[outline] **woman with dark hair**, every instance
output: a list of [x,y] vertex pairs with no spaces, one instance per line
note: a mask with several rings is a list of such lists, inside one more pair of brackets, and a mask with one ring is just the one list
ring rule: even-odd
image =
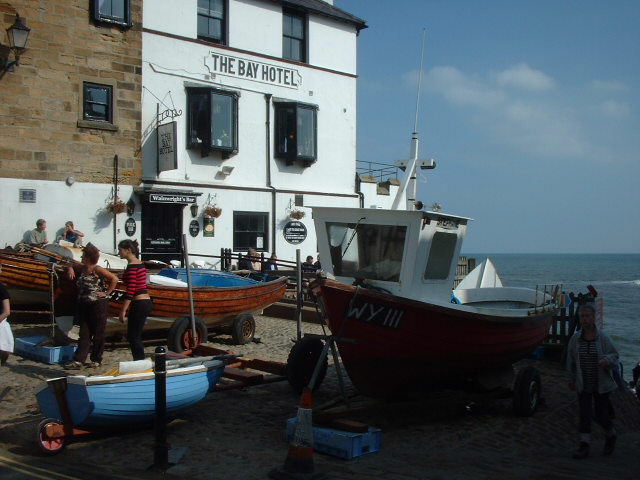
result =
[[578,313],[581,329],[572,336],[567,347],[567,359],[566,364],[569,375],[569,388],[578,392],[580,442],[578,450],[573,454],[573,458],[580,459],[587,457],[590,450],[591,420],[594,412],[596,419],[605,431],[605,439],[603,451],[603,455],[609,455],[613,452],[617,438],[610,412],[610,393],[617,388],[612,373],[619,361],[618,353],[609,336],[603,331],[598,329],[595,324],[595,308],[589,304],[585,304],[578,307]]
[[[104,335],[108,310],[108,296],[116,287],[118,280],[116,276],[107,270],[97,265],[100,255],[99,249],[89,243],[83,251],[81,260],[82,264],[69,267],[68,272],[69,279],[77,278],[78,295],[77,300],[75,320],[80,326],[78,347],[73,360],[65,365],[65,369],[78,369],[84,365],[94,368],[101,365],[104,348]],[[90,364],[85,362],[90,349]]]
[[146,269],[144,265],[139,259],[139,249],[137,241],[127,239],[121,241],[118,245],[118,252],[120,257],[128,261],[128,265],[123,274],[122,279],[127,288],[123,305],[119,317],[120,323],[125,323],[125,317],[129,309],[127,329],[127,336],[134,360],[141,360],[145,358],[142,334],[147,317],[152,309],[151,299],[147,292],[146,277]]
[[[8,320],[10,313],[10,297],[8,292],[4,285],[0,282],[0,364],[5,365],[9,357],[10,353],[13,353],[14,345],[14,339]],[[2,270],[2,268],[0,264],[0,274]]]

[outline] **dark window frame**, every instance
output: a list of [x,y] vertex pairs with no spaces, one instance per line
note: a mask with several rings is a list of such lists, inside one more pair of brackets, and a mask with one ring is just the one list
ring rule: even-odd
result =
[[[303,12],[297,10],[287,9],[283,9],[282,15],[283,21],[282,28],[283,26],[282,37],[282,58],[303,63],[308,63],[308,28],[307,15]],[[302,21],[302,37],[298,37],[291,33],[285,33],[285,24],[288,18],[296,18]],[[287,42],[291,42],[292,41],[296,41],[301,42],[302,50],[301,58],[295,58],[291,55],[285,55]]]
[[[274,102],[275,118],[275,125],[274,129],[275,141],[274,157],[286,160],[287,165],[291,165],[297,160],[301,160],[306,167],[317,161],[318,155],[318,144],[317,140],[318,122],[318,106],[297,102]],[[298,134],[298,117],[301,110],[311,111],[313,114],[313,153],[310,155],[299,153]],[[291,138],[291,134],[295,140],[295,145],[286,141],[285,137]],[[285,118],[288,112],[290,113],[295,112],[292,120],[290,117]]]
[[[269,212],[240,211],[233,211],[233,251],[245,251],[249,248],[253,248],[259,252],[264,252],[269,251]],[[245,230],[241,231],[237,230],[237,222],[239,217],[258,217],[261,219],[263,226],[263,230]],[[253,241],[240,243],[239,235],[251,235],[255,235]],[[263,238],[263,246],[258,248],[255,240],[260,233]]]
[[199,6],[197,6],[197,18],[202,17],[209,19],[219,20],[221,33],[219,39],[208,35],[201,34],[197,26],[197,38],[204,41],[223,45],[227,45],[228,21],[228,0],[222,0],[222,19],[215,16],[202,13]]
[[123,5],[124,15],[124,19],[122,19],[100,12],[100,4],[99,0],[92,0],[92,15],[95,22],[99,23],[114,24],[126,28],[130,28],[133,24],[131,14],[131,0],[112,0],[112,2],[117,1],[121,1]]
[[[219,89],[208,87],[187,87],[187,112],[186,133],[187,137],[186,141],[188,149],[193,149],[200,148],[203,157],[208,155],[210,151],[220,151],[225,159],[231,155],[238,153],[239,149],[238,127],[239,123],[239,92]],[[213,105],[213,100],[215,95],[219,96],[230,97],[232,101],[231,116],[232,114],[232,125],[231,132],[233,135],[231,146],[215,145],[213,137],[213,130],[214,126],[212,109]],[[201,96],[205,98],[205,113],[208,113],[205,119],[197,120],[194,116],[194,101],[197,96]],[[207,132],[201,142],[198,142],[197,135],[204,128]],[[205,122],[199,129],[194,123],[196,121]]]
[[[113,107],[114,103],[113,86],[106,84],[101,84],[84,80],[82,90],[83,99],[82,106],[83,104],[82,121],[97,122],[109,124],[113,124]],[[92,87],[98,89],[105,89],[108,93],[108,102],[104,103],[87,99],[88,93]],[[106,105],[107,109],[107,113],[104,118],[93,116],[88,113],[87,105],[91,103],[101,105]]]

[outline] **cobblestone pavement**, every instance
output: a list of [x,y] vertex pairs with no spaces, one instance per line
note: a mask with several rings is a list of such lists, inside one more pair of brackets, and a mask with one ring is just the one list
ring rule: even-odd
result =
[[[516,366],[533,365],[541,371],[545,402],[532,418],[518,418],[513,415],[510,399],[470,399],[457,392],[442,392],[378,406],[353,417],[382,429],[381,451],[348,461],[317,453],[314,457],[316,470],[338,480],[388,479],[396,480],[425,479],[635,479],[640,477],[640,403],[633,395],[617,392],[613,395],[619,439],[617,449],[610,458],[601,455],[603,437],[599,430],[594,428],[593,456],[579,462],[569,457],[577,442],[577,419],[575,394],[566,389],[563,372],[557,363],[525,359]],[[198,405],[184,412],[168,426],[169,441],[173,447],[188,447],[184,458],[166,473],[165,478],[214,479],[223,478],[264,479],[271,468],[281,466],[287,453],[284,431],[287,418],[295,416],[299,399],[285,381],[236,390],[213,393]],[[34,404],[33,390],[45,378],[63,374],[62,367],[11,357],[9,367],[0,371],[0,453],[27,464],[31,462],[57,469],[72,465],[74,478],[90,478],[93,471],[132,478],[161,478],[146,471],[153,458],[153,431],[145,429],[80,439],[60,455],[50,458],[38,457],[34,445],[34,427],[41,418]],[[295,322],[257,316],[257,333],[262,342],[233,348],[227,335],[212,339],[213,346],[233,349],[249,357],[285,361],[295,335]],[[313,402],[318,405],[338,397],[339,391],[335,370],[331,367]],[[128,350],[107,351],[105,359],[106,369],[117,361],[128,359]],[[14,325],[15,336],[35,334],[33,325]],[[305,332],[321,333],[319,325],[304,324]]]

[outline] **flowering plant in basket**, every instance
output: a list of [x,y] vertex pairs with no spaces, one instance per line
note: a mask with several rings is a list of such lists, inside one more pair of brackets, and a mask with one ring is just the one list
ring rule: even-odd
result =
[[301,210],[292,210],[290,213],[289,217],[298,220],[302,219],[305,215],[305,212]]
[[216,218],[220,216],[222,212],[221,208],[215,205],[206,205],[203,210],[203,215],[211,217]]
[[117,214],[122,213],[126,210],[126,204],[121,200],[116,200],[106,205],[106,210],[111,213]]

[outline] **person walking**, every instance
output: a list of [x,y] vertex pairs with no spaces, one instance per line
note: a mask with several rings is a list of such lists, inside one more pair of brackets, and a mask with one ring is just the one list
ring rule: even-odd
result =
[[[88,244],[82,252],[81,265],[69,266],[68,275],[71,280],[76,279],[78,290],[75,319],[75,323],[79,324],[80,328],[78,347],[74,356],[74,360],[64,365],[64,369],[80,369],[83,365],[94,368],[101,366],[104,349],[104,338],[108,308],[108,296],[116,287],[118,280],[116,276],[104,268],[97,265],[100,255],[99,251],[93,244]],[[90,350],[90,363],[85,363]]]
[[579,423],[580,441],[578,450],[573,454],[573,458],[580,459],[585,458],[589,455],[591,431],[592,403],[595,408],[595,417],[604,430],[606,434],[603,451],[603,455],[609,455],[613,452],[617,438],[611,415],[610,393],[618,387],[612,373],[619,361],[618,352],[606,332],[598,329],[595,324],[595,309],[590,303],[578,307],[578,315],[581,329],[572,336],[568,344],[566,366],[569,376],[569,388],[577,391],[579,410]]
[[152,301],[147,291],[146,276],[147,272],[145,266],[139,259],[138,241],[126,239],[118,243],[118,252],[120,257],[127,260],[128,265],[123,274],[122,279],[127,288],[119,319],[120,323],[125,323],[125,317],[129,309],[127,320],[127,337],[129,342],[133,360],[145,360],[144,346],[142,340],[142,334],[146,320],[152,309]]
[[[0,282],[0,365],[5,366],[10,354],[13,353],[14,345],[14,338],[8,320],[10,313],[10,297],[8,292],[4,285]],[[0,264],[0,274],[2,270],[2,266]]]

